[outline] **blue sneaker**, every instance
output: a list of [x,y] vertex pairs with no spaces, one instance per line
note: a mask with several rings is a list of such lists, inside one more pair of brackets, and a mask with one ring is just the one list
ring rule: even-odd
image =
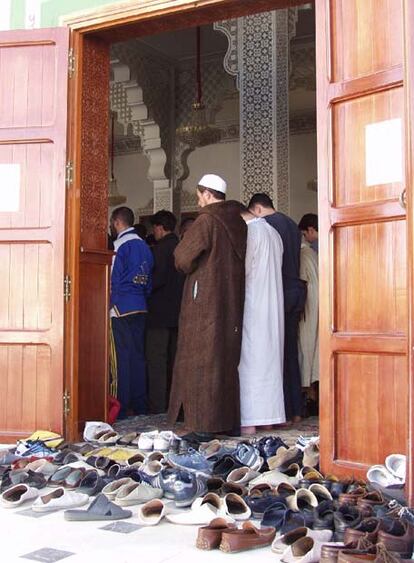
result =
[[234,457],[244,466],[250,467],[258,472],[263,464],[263,458],[259,455],[259,451],[253,446],[249,444],[245,443],[239,443],[235,452]]
[[193,473],[206,476],[210,476],[212,472],[213,463],[208,461],[202,454],[190,448],[187,453],[181,454],[170,454],[168,457],[169,464],[173,466],[187,471]]

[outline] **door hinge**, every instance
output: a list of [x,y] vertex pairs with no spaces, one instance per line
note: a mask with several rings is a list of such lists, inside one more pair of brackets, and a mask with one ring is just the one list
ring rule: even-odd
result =
[[64,280],[64,297],[65,303],[68,303],[71,297],[71,279],[69,275],[65,275]]
[[67,188],[71,186],[73,182],[73,165],[72,161],[68,161],[66,164],[65,169],[65,180],[66,186]]
[[67,417],[69,414],[71,410],[71,406],[70,399],[71,399],[70,395],[66,389],[63,396],[63,409],[64,417]]
[[75,57],[73,48],[70,48],[68,54],[68,72],[69,78],[72,78],[75,72],[76,59]]

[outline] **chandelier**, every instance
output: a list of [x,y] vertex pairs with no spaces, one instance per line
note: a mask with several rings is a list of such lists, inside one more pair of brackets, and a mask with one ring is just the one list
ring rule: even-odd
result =
[[127,198],[119,193],[117,186],[117,181],[114,175],[114,135],[115,113],[111,111],[111,150],[110,154],[111,160],[111,172],[109,182],[109,192],[108,203],[110,207],[116,206],[125,203]]
[[202,100],[201,63],[201,28],[197,26],[196,31],[196,98],[192,105],[192,110],[189,123],[182,126],[176,129],[176,135],[179,140],[192,148],[200,147],[219,142],[221,138],[221,130],[213,125],[208,124],[205,107]]

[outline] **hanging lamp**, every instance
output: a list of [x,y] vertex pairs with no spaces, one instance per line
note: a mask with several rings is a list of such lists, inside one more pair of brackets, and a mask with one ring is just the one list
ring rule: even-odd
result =
[[182,126],[176,129],[176,135],[179,140],[193,149],[195,148],[217,143],[220,141],[222,133],[220,129],[207,123],[206,110],[202,100],[201,60],[201,28],[197,26],[196,31],[196,98],[192,105],[191,117],[189,123]]
[[117,186],[117,181],[114,175],[114,144],[115,140],[114,136],[115,116],[115,112],[111,112],[111,150],[110,155],[111,163],[111,169],[109,183],[109,192],[108,203],[110,207],[116,206],[125,203],[127,198],[123,195],[119,194]]

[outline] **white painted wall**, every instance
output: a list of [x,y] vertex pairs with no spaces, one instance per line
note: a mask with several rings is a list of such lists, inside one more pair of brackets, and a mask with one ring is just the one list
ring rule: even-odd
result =
[[141,207],[145,207],[153,197],[153,184],[148,180],[147,175],[149,166],[149,162],[146,156],[142,154],[133,154],[119,155],[114,158],[114,173],[117,183],[119,193],[127,197],[125,205],[134,210]]
[[238,141],[234,142],[224,143],[198,148],[189,156],[188,162],[190,174],[183,185],[184,191],[193,192],[200,178],[207,173],[213,173],[222,176],[226,181],[228,186],[227,199],[233,199],[240,200],[240,146]]
[[305,213],[317,213],[317,192],[307,189],[307,183],[312,180],[317,178],[317,154],[316,133],[310,133],[301,135],[291,135],[289,148],[290,152],[290,161],[289,165],[290,181],[290,215],[295,221],[299,221]]

